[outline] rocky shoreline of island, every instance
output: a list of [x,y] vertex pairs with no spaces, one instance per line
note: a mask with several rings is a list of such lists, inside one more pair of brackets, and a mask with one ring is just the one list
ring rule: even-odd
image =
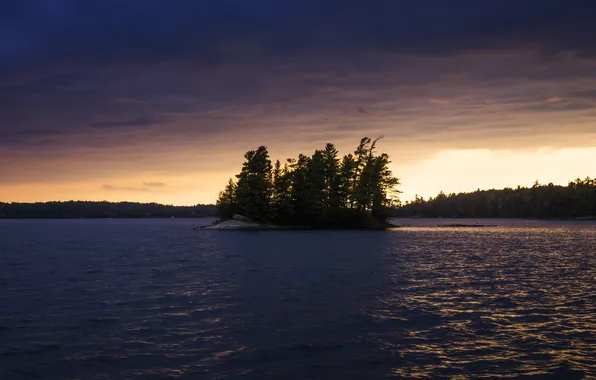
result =
[[379,223],[368,226],[363,226],[356,228],[343,228],[332,225],[325,227],[319,226],[315,227],[307,225],[282,225],[284,226],[256,222],[244,216],[236,214],[231,219],[218,219],[210,225],[198,226],[193,227],[192,230],[209,230],[232,231],[246,230],[251,231],[292,230],[377,230],[384,230],[390,228],[395,228],[400,227],[389,223]]

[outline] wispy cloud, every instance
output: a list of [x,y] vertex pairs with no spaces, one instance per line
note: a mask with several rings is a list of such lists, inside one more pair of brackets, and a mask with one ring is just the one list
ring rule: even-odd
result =
[[144,192],[149,191],[149,189],[144,187],[121,186],[120,186],[108,184],[104,184],[106,185],[103,185],[103,189],[107,191],[116,191],[137,192]]
[[450,105],[451,103],[451,101],[447,99],[435,98],[432,98],[428,99],[428,101],[429,103],[437,105]]
[[102,186],[103,190],[110,191],[135,192],[151,192],[156,190],[167,186],[166,183],[158,181],[145,181],[139,186],[132,186],[128,185],[122,186],[120,185],[106,184]]
[[157,188],[165,187],[166,185],[165,183],[158,181],[153,181],[151,182],[145,182],[144,181],[143,186]]
[[96,122],[89,124],[93,127],[101,128],[124,127],[134,127],[145,126],[157,124],[161,122],[155,118],[146,116],[142,116],[132,119],[120,120],[116,121],[100,122]]

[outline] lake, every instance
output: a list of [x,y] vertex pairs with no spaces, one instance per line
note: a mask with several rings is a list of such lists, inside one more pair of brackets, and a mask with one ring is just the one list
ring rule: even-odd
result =
[[[568,379],[596,377],[596,222],[576,222],[505,220],[395,220],[403,227],[387,231],[190,231],[191,226],[208,223],[204,220],[178,219],[106,220],[0,220],[0,379],[356,379],[493,378]],[[453,223],[490,225],[480,228],[435,226]]]

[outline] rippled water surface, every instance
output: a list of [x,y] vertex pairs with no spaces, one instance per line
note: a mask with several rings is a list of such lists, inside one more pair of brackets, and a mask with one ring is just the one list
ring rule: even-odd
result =
[[513,378],[542,378],[567,379],[596,377],[596,223],[584,222],[472,221],[496,226],[477,228],[430,227],[435,221],[397,221],[403,227],[385,232],[334,232],[284,231],[262,232],[189,231],[198,220],[78,220],[18,221],[0,220],[0,379],[252,379]]

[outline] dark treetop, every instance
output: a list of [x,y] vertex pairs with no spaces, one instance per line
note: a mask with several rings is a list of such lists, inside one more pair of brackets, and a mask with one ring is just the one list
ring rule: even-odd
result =
[[596,218],[596,180],[587,177],[585,180],[577,179],[564,186],[550,184],[546,185],[537,182],[531,187],[506,188],[501,190],[478,190],[472,193],[451,194],[447,195],[442,192],[435,197],[427,200],[418,197],[413,201],[407,203],[395,211],[397,216],[446,217],[506,217],[529,218]]
[[235,181],[231,178],[224,190],[220,192],[217,203],[221,218],[229,218],[234,214],[240,214],[262,223],[271,223],[283,226],[296,226],[316,228],[382,228],[391,208],[396,204],[398,192],[395,187],[400,183],[388,168],[389,157],[386,153],[376,154],[376,144],[381,138],[373,140],[365,136],[353,153],[340,157],[334,145],[329,143],[322,150],[317,150],[310,156],[300,154],[297,159],[289,159],[282,165],[279,160],[272,164],[266,147],[262,146],[245,154],[245,161]]

